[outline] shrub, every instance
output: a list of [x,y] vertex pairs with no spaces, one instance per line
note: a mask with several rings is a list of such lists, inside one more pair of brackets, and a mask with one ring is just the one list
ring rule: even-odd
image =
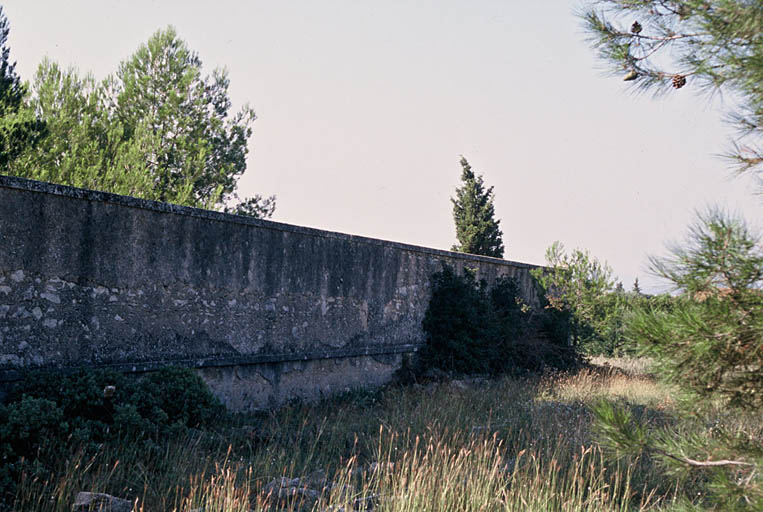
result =
[[484,285],[477,284],[473,274],[467,271],[463,276],[459,276],[448,266],[432,276],[432,295],[423,322],[423,328],[427,335],[425,348],[421,355],[424,366],[462,373],[480,373],[488,371],[494,359],[490,357],[491,347],[494,343],[493,334],[490,329],[493,312],[484,292]]
[[[25,397],[49,400],[55,403],[61,410],[68,423],[67,435],[71,434],[74,441],[100,443],[107,439],[113,419],[113,407],[115,403],[121,403],[131,400],[133,390],[130,382],[121,374],[108,370],[82,370],[70,375],[62,375],[50,372],[36,371],[29,373],[21,383],[12,392],[10,400],[11,404],[21,401]],[[114,386],[115,391],[113,397],[107,398],[103,394],[106,386]]]
[[[111,435],[114,426],[123,434],[133,434],[144,438],[148,433],[161,434],[170,426],[176,424],[185,427],[206,427],[224,408],[212,394],[202,379],[189,369],[170,367],[149,373],[135,380],[109,370],[82,370],[70,375],[61,375],[48,372],[31,372],[12,393],[10,399],[11,403],[30,397],[52,400],[61,410],[71,425],[72,433],[81,430],[87,432],[79,436],[83,440],[104,441]],[[120,424],[117,420],[133,416],[135,414],[148,421],[151,426],[147,431],[139,431]],[[110,394],[105,392],[107,386],[114,386]]]
[[499,278],[490,289],[484,281],[478,283],[470,270],[459,276],[447,265],[442,270],[432,276],[432,295],[423,322],[423,328],[426,334],[426,345],[419,355],[419,372],[432,368],[458,373],[499,373],[509,371],[537,370],[547,366],[563,368],[573,365],[577,360],[573,350],[566,346],[566,337],[563,343],[556,343],[553,338],[533,336],[532,332],[540,329],[538,320],[533,318],[533,312],[521,299],[518,285],[513,279],[506,277]]
[[489,293],[490,303],[494,312],[497,322],[496,326],[500,331],[503,336],[504,340],[513,340],[519,337],[525,329],[527,318],[527,310],[523,308],[523,303],[519,287],[515,280],[506,276],[502,276],[497,279]]
[[178,425],[197,428],[210,426],[215,418],[219,417],[223,407],[211,392],[203,380],[190,370],[184,368],[170,367],[147,375],[139,381],[135,404],[142,417],[151,418],[155,423],[167,425]]
[[64,439],[69,426],[64,420],[64,414],[61,408],[52,400],[24,396],[19,401],[6,405],[0,404],[0,503],[13,492],[23,459],[31,457],[50,443],[55,443],[57,439]]
[[40,371],[30,372],[12,392],[6,405],[0,405],[0,493],[7,495],[12,489],[22,459],[33,460],[43,447],[62,448],[72,443],[82,444],[86,447],[96,448],[103,443],[118,440],[139,440],[154,441],[169,435],[181,434],[190,427],[206,427],[225,410],[200,377],[187,368],[166,368],[134,380],[109,370],[82,370],[70,375],[63,375]]
[[54,401],[45,399],[25,396],[18,402],[4,406],[0,405],[0,452],[3,462],[13,460],[18,457],[35,453],[47,439],[58,437],[68,431],[68,425],[64,420],[64,415],[62,410]]

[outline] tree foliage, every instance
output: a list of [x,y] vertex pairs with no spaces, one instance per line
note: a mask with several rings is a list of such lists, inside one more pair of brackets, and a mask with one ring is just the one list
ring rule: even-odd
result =
[[629,322],[627,335],[641,346],[646,354],[659,361],[658,370],[672,381],[680,384],[691,393],[707,399],[722,400],[725,405],[747,408],[763,407],[763,274],[763,247],[760,240],[742,221],[715,209],[702,216],[691,229],[686,245],[673,247],[670,258],[651,258],[651,270],[672,283],[676,291],[681,293],[681,299],[670,312],[647,309],[638,312]]
[[10,61],[10,50],[6,45],[10,29],[9,23],[0,6],[0,170],[4,170],[21,152],[34,146],[46,133],[45,125],[34,116],[32,112],[25,108],[23,101],[27,93],[27,89],[15,71],[15,62]]
[[452,250],[467,253],[502,258],[504,253],[504,248],[502,240],[502,233],[499,227],[500,220],[495,220],[493,186],[486,189],[481,175],[475,175],[466,159],[462,157],[460,162],[462,167],[462,185],[456,189],[456,197],[451,199],[453,206],[453,215],[455,223],[458,244],[453,246]]
[[[626,323],[626,336],[657,361],[654,368],[693,399],[686,411],[708,424],[706,410],[719,406],[733,414],[743,409],[759,410],[763,402],[763,299],[762,291],[763,257],[760,241],[740,220],[717,210],[700,217],[683,246],[674,246],[670,258],[651,258],[652,272],[670,281],[679,295],[668,309],[641,308]],[[763,87],[763,3],[757,0],[601,0],[583,14],[591,38],[601,57],[613,65],[612,70],[641,90],[652,90],[657,94],[690,86],[709,93],[727,91],[738,106],[730,111],[728,119],[738,127],[739,135],[728,155],[739,172],[749,171],[760,177],[763,170]],[[706,427],[693,436],[683,436],[675,432],[653,432],[637,427],[622,409],[604,403],[596,412],[603,442],[622,453],[651,456],[664,463],[667,477],[680,478],[690,471],[701,484],[701,493],[688,498],[688,509],[698,505],[720,510],[760,510],[763,506],[763,479],[760,472],[763,450],[753,434]]]
[[710,210],[693,225],[685,242],[672,248],[669,258],[651,258],[651,272],[670,281],[678,295],[672,299],[669,308],[658,308],[647,302],[626,318],[625,337],[639,347],[642,354],[654,359],[653,370],[678,388],[686,399],[680,402],[688,417],[683,421],[694,423],[692,435],[666,429],[655,431],[635,421],[624,407],[602,403],[594,410],[602,443],[621,456],[655,458],[664,470],[666,478],[693,478],[698,488],[696,495],[683,497],[691,510],[697,505],[715,510],[760,510],[763,505],[763,477],[759,471],[763,462],[763,447],[755,431],[729,431],[716,419],[720,410],[727,415],[755,414],[763,405],[763,248],[760,239],[740,220],[720,210]]
[[121,63],[114,79],[109,81],[109,97],[114,100],[113,114],[124,126],[128,138],[146,125],[157,141],[147,158],[147,170],[157,181],[159,189],[171,193],[186,176],[192,176],[194,197],[201,203],[224,202],[235,189],[236,181],[246,168],[247,143],[251,133],[251,125],[257,116],[247,104],[235,114],[231,112],[231,102],[228,95],[229,81],[226,70],[216,69],[211,76],[202,76],[202,61],[177,35],[173,28],[169,27],[156,33],[129,58]]
[[603,322],[608,307],[617,307],[617,296],[612,296],[615,303],[607,304],[604,299],[612,294],[616,284],[611,267],[606,263],[601,263],[587,251],[576,249],[568,255],[562,243],[556,240],[546,251],[547,267],[533,270],[532,272],[538,283],[543,289],[549,307],[558,311],[567,313],[569,318],[569,335],[573,345],[579,346],[594,337],[597,325]]
[[657,95],[686,86],[710,93],[728,91],[739,104],[728,116],[739,131],[739,137],[728,154],[740,172],[750,170],[759,176],[763,169],[763,86],[763,3],[756,0],[597,0],[582,15],[593,45],[598,51],[601,58],[611,64],[611,69],[642,90],[653,90]]
[[[32,179],[150,199],[160,200],[160,193],[151,176],[145,169],[145,160],[140,147],[148,148],[149,144],[136,138],[125,139],[123,126],[118,123],[112,123],[102,101],[102,92],[99,85],[90,74],[81,78],[74,69],[63,70],[56,64],[46,59],[41,63],[35,76],[32,96],[27,107],[45,121],[49,135],[34,148],[22,152],[9,167],[10,174]],[[178,193],[170,199],[180,204],[194,204],[189,190],[183,195]]]
[[[240,201],[233,206],[226,206],[224,209],[225,213],[229,213],[233,214],[258,218],[270,218],[274,213],[276,204],[274,196],[264,198],[259,194]],[[234,194],[234,197],[239,200],[238,195]]]
[[[129,58],[122,62],[115,74],[98,83],[91,75],[80,76],[75,69],[62,70],[57,64],[46,59],[39,65],[27,109],[45,122],[51,135],[34,150],[24,151],[10,168],[10,173],[18,176],[197,207],[222,208],[233,199],[239,199],[236,190],[237,180],[245,170],[248,145],[255,114],[248,105],[233,114],[228,93],[229,82],[225,70],[215,70],[211,76],[202,75],[202,61],[170,27],[157,32]],[[235,213],[265,217],[270,216],[275,206],[274,198],[255,196],[226,209]]]
[[542,297],[545,301],[547,330],[550,336],[567,340],[587,355],[597,355],[616,356],[637,354],[638,348],[634,341],[626,335],[626,327],[633,312],[645,308],[656,312],[667,313],[672,312],[676,299],[667,294],[653,295],[643,294],[638,286],[638,278],[634,284],[634,290],[629,292],[613,276],[613,271],[606,262],[602,263],[587,250],[576,249],[568,254],[560,242],[556,242],[546,251],[547,267],[531,271],[542,291]]

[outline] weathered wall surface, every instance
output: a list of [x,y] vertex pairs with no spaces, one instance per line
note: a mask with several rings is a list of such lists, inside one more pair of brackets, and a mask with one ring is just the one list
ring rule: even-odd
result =
[[446,263],[459,269],[469,266],[490,282],[501,274],[516,277],[528,301],[535,301],[530,265],[425,248],[83,190],[0,176],[0,383],[17,379],[24,368],[41,366],[65,369],[83,366],[109,366],[124,371],[146,371],[169,364],[195,367],[230,408],[237,409],[267,407],[295,397],[313,397],[350,387],[381,384],[391,376],[405,353],[413,352],[423,341],[421,322],[428,303],[430,276]]

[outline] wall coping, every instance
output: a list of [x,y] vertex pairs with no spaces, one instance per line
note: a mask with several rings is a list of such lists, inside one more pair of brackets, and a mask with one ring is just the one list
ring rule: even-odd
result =
[[470,261],[480,261],[522,268],[543,268],[540,265],[456,252],[349,234],[336,232],[250,217],[138,198],[38,181],[0,174],[0,188],[14,189],[60,196],[90,201],[113,204],[133,208],[206,219],[221,222],[248,225],[276,231],[296,233],[314,237],[338,239],[371,245],[391,247],[403,250]]

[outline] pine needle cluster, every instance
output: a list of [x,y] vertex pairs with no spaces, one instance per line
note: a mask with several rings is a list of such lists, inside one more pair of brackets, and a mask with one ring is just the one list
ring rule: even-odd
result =
[[719,400],[726,406],[754,409],[763,408],[763,248],[759,237],[750,231],[744,222],[718,210],[712,210],[702,216],[690,229],[688,239],[684,244],[673,248],[669,258],[651,258],[651,268],[654,273],[670,281],[680,296],[671,311],[646,309],[633,316],[628,324],[627,336],[642,347],[645,353],[659,361],[658,370],[670,380],[681,383],[682,387],[703,400]]
[[620,75],[638,90],[663,94],[686,86],[707,93],[728,92],[738,104],[728,115],[728,121],[738,129],[739,135],[726,155],[739,172],[750,170],[758,175],[763,172],[763,71],[763,2],[752,0],[598,0],[580,14],[593,46],[603,60],[609,63],[612,73]]

